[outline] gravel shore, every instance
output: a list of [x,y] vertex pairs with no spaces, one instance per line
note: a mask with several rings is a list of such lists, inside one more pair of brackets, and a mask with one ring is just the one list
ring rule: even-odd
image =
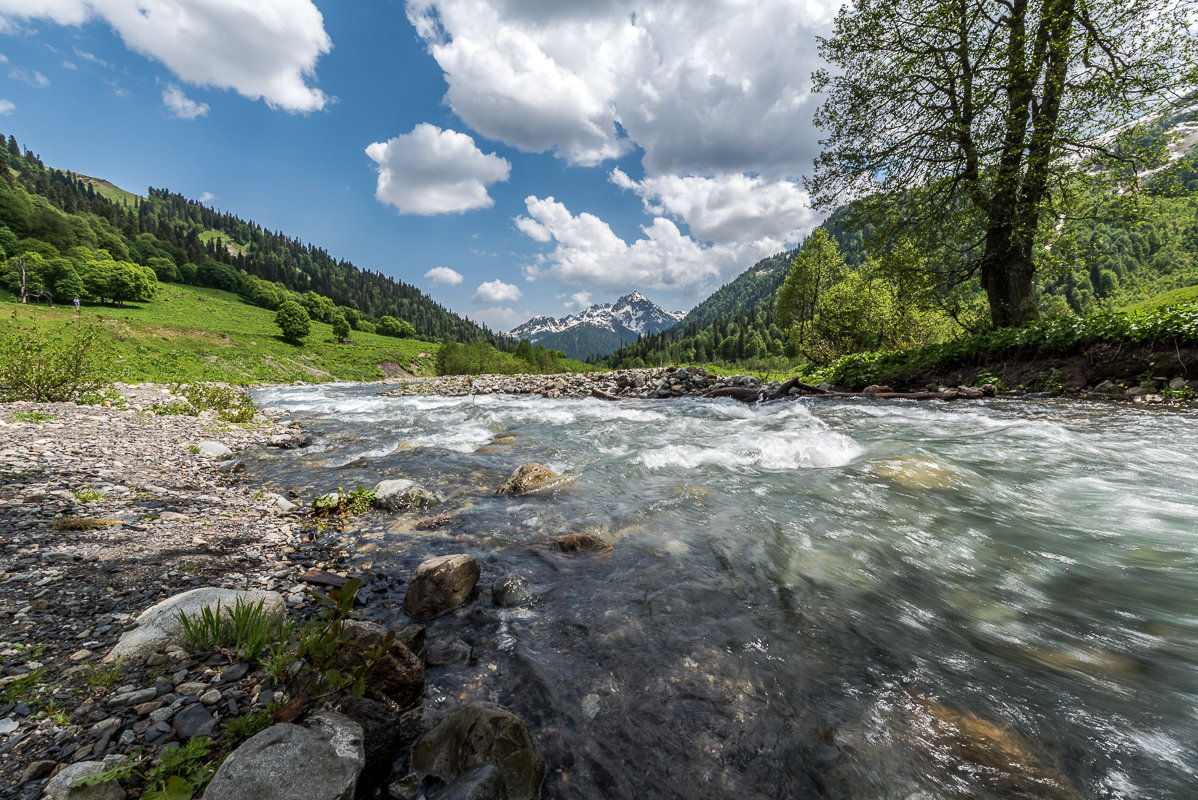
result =
[[[154,677],[117,675],[100,661],[140,612],[162,599],[201,586],[276,590],[286,596],[289,607],[304,606],[310,595],[298,576],[311,569],[333,569],[336,561],[328,542],[307,542],[298,517],[282,510],[290,504],[218,470],[216,458],[196,452],[201,441],[215,441],[234,451],[270,444],[270,438],[296,433],[288,424],[260,415],[249,425],[231,425],[210,417],[158,416],[149,407],[170,400],[165,388],[121,388],[127,407],[16,403],[0,406],[0,691],[14,696],[0,702],[0,799],[40,797],[47,778],[65,764],[126,753],[162,733],[163,707],[180,698],[162,690],[154,702],[141,702],[140,714],[112,700],[123,689],[155,682]],[[209,684],[223,686],[213,717],[261,706],[270,698],[256,696],[253,687],[207,678]],[[204,680],[212,665],[178,661],[158,667],[182,681]],[[171,684],[160,674],[158,684]]]

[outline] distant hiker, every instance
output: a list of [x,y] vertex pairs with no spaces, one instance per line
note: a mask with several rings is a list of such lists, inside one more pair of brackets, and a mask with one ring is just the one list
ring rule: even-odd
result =
[[75,309],[78,314],[80,310],[80,299],[77,297],[75,297],[73,302],[74,302]]

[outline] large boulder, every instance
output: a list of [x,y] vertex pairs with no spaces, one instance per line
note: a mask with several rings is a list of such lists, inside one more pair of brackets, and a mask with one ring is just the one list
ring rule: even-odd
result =
[[466,705],[447,717],[417,743],[413,758],[413,767],[417,772],[438,777],[451,783],[476,766],[489,764],[499,769],[508,798],[512,800],[535,800],[540,797],[541,786],[545,773],[545,764],[535,751],[525,723],[507,708],[495,703],[476,701]]
[[554,472],[548,468],[538,463],[531,463],[518,467],[497,491],[497,495],[523,495],[552,489],[565,483],[568,479]]
[[198,452],[198,454],[209,458],[226,459],[233,455],[233,451],[223,444],[212,440],[204,440],[196,442],[194,446]]
[[68,765],[49,781],[42,796],[43,800],[125,800],[125,791],[115,779],[93,786],[72,787],[73,783],[91,775],[103,772],[106,768],[105,764],[95,761],[85,761]]
[[[405,709],[414,704],[423,694],[425,677],[422,663],[401,640],[397,635],[388,649],[370,671],[365,688],[367,696],[377,700],[388,700]],[[366,653],[378,649],[384,642],[388,632],[386,628],[375,623],[355,620],[344,620],[341,624],[346,643],[338,653],[334,665],[346,675],[365,664],[364,658]]]
[[170,645],[185,645],[186,639],[179,618],[180,613],[190,618],[198,615],[206,608],[216,609],[218,603],[222,609],[233,609],[238,601],[254,605],[262,601],[264,613],[273,618],[280,618],[285,613],[285,601],[279,593],[264,591],[242,591],[222,588],[209,587],[190,590],[162,601],[143,612],[136,619],[137,627],[124,633],[116,645],[103,659],[108,662],[123,660],[130,663],[139,663],[152,653],[162,650]]
[[374,506],[391,511],[405,511],[439,505],[442,501],[440,497],[411,480],[401,479],[379,481],[375,488]]
[[224,761],[204,793],[205,800],[293,800],[298,797],[307,800],[352,800],[358,779],[365,763],[365,753],[362,726],[340,714],[325,711],[310,716],[306,727],[289,723],[276,724],[252,737],[238,748]]
[[411,617],[421,620],[431,619],[444,612],[460,607],[470,596],[481,575],[480,567],[473,557],[462,553],[432,558],[421,563],[411,578],[404,598],[404,610]]

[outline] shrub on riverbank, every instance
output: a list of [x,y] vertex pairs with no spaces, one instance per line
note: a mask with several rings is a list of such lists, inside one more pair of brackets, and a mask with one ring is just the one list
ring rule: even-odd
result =
[[1198,341],[1198,303],[1183,303],[1149,310],[1124,312],[1104,312],[1078,317],[1051,318],[1020,328],[1004,328],[938,345],[904,351],[882,351],[847,355],[824,367],[813,365],[799,372],[810,382],[826,380],[836,385],[859,388],[874,383],[883,383],[888,376],[908,370],[951,364],[979,356],[1029,348],[1063,350],[1107,342],[1118,345],[1165,341]]
[[85,324],[73,319],[60,328],[52,330],[24,326],[13,323],[0,328],[0,402],[26,400],[36,402],[58,402],[74,400],[83,395],[100,392],[111,384],[110,354],[100,327],[94,324]]

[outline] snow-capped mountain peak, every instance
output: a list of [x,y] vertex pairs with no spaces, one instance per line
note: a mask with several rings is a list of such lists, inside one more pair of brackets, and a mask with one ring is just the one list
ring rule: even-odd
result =
[[586,325],[616,334],[620,341],[635,341],[638,336],[658,333],[671,327],[685,316],[685,312],[669,312],[659,307],[638,291],[634,291],[609,304],[595,304],[577,313],[561,318],[555,318],[543,315],[535,317],[511,330],[508,335],[518,339],[528,339],[534,343],[539,343],[546,338]]

